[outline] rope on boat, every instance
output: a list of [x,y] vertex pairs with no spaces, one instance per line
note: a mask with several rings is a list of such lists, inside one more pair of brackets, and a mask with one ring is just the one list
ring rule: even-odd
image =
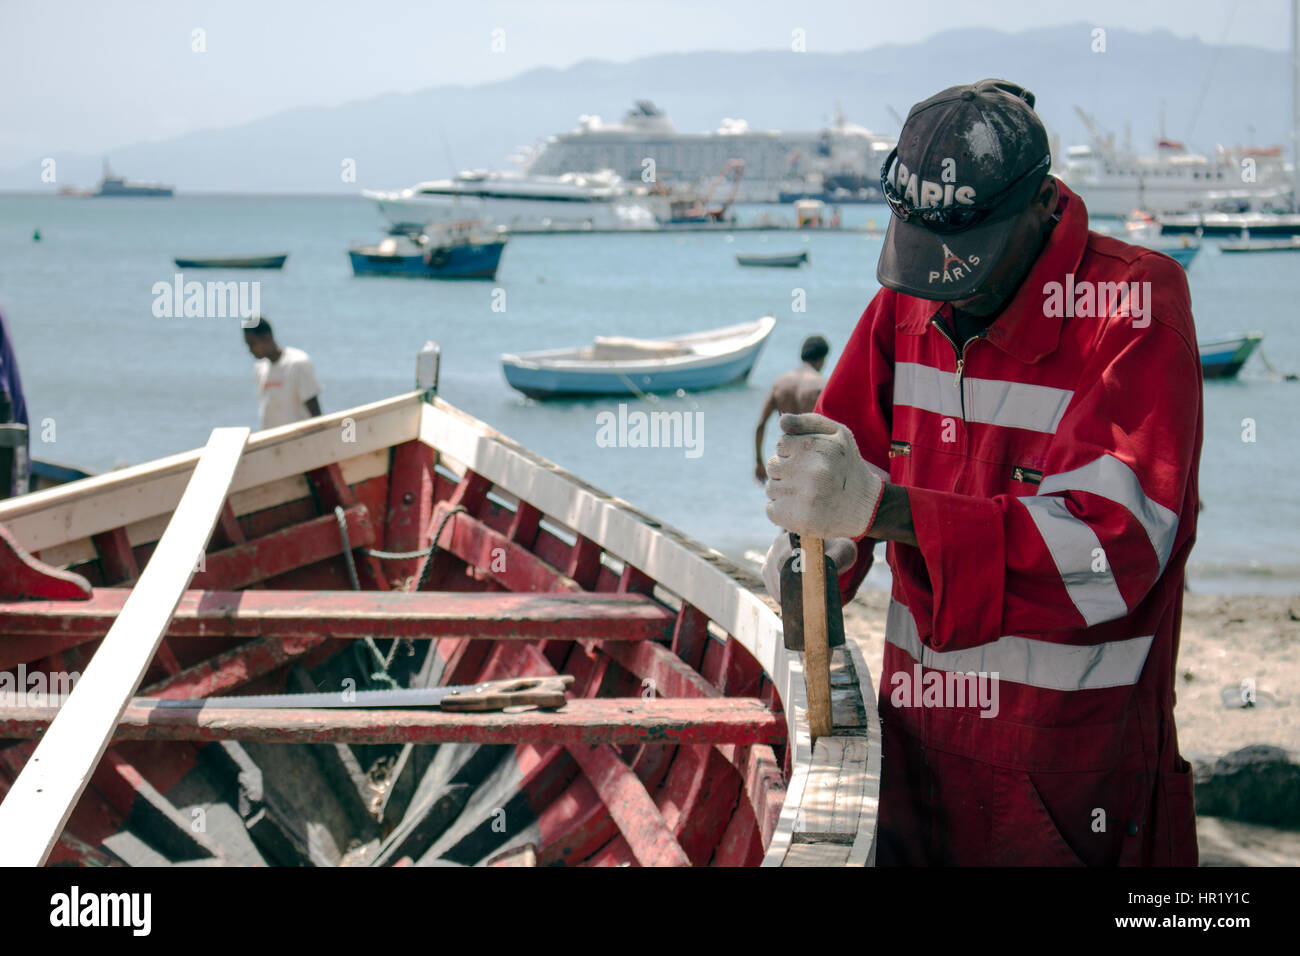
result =
[[354,559],[352,553],[346,525],[346,515],[344,509],[340,506],[336,506],[334,510],[336,519],[339,527],[343,546],[343,553],[346,560],[346,564],[351,585],[353,590],[361,590]]
[[[432,567],[432,557],[439,549],[437,543],[449,519],[457,513],[469,513],[465,507],[457,505],[444,514],[433,536],[428,548],[413,552],[402,553],[377,551],[369,549],[360,549],[369,556],[383,560],[412,559],[428,556],[421,575],[414,589],[418,592],[424,584]],[[387,654],[382,653],[372,637],[368,635],[363,638],[364,644],[378,664],[379,670],[370,674],[370,681],[377,683],[386,683],[396,689],[399,685],[390,673],[399,645],[410,646],[410,641],[403,639],[394,639]],[[353,590],[361,590],[358,576],[346,526],[346,517],[343,507],[335,506],[335,514],[339,527],[350,582]],[[359,651],[361,645],[354,645]]]
[[379,560],[408,560],[421,558],[432,553],[432,548],[428,548],[410,552],[388,552],[371,549],[362,549],[366,555],[373,557]]
[[421,590],[426,582],[433,564],[432,558],[439,550],[438,542],[449,519],[457,513],[469,513],[463,505],[456,505],[444,514],[431,540],[428,550],[428,559],[425,563],[419,579],[414,588],[415,592]]
[[1267,358],[1262,348],[1258,353],[1267,371],[1277,380],[1292,382],[1300,380],[1300,376],[1295,373],[1284,373],[1274,368]]
[[[378,663],[380,670],[370,674],[370,681],[378,683],[386,683],[394,688],[399,686],[389,673],[399,641],[395,639],[387,656],[381,653],[373,638],[367,634],[363,639],[365,645],[370,651]],[[361,590],[358,576],[346,526],[346,513],[340,505],[334,509],[340,532],[345,560],[351,585],[354,591]]]
[[637,396],[643,400],[654,404],[658,404],[659,400],[656,396],[650,395],[641,390],[621,371],[614,369],[615,372],[622,380]]

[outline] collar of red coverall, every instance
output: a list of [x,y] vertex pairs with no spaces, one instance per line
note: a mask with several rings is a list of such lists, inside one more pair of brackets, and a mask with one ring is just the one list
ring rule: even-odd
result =
[[[1088,238],[1088,215],[1085,205],[1065,184],[1058,181],[1059,198],[1058,211],[1059,220],[1038,258],[1012,300],[989,328],[986,339],[1020,362],[1033,363],[1054,351],[1059,343],[1063,317],[1049,315],[1044,304],[1049,294],[1047,284],[1063,282],[1066,275],[1075,271],[1081,262]],[[938,303],[895,292],[898,298],[896,328],[906,334],[920,335],[930,329],[930,319],[939,314],[952,326],[952,303]]]

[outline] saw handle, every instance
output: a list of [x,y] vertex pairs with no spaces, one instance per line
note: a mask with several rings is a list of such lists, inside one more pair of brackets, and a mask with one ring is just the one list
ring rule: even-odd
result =
[[558,708],[565,704],[565,692],[574,682],[573,675],[556,675],[543,677],[523,677],[484,682],[465,691],[450,694],[442,699],[438,707],[445,711],[469,712],[480,711],[496,711],[511,707],[532,706],[542,708]]

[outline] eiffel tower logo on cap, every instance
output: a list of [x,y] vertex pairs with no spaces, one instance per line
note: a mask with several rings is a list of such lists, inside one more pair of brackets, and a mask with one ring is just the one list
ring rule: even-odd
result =
[[942,268],[942,272],[947,272],[951,264],[960,268],[965,264],[959,256],[955,255],[944,242],[942,248],[945,257]]

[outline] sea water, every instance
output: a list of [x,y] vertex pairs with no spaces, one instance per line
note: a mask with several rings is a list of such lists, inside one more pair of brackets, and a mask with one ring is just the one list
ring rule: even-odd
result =
[[[308,351],[323,385],[322,408],[335,411],[412,389],[417,352],[427,339],[440,343],[442,397],[575,473],[735,558],[765,550],[775,531],[764,515],[765,496],[753,473],[753,429],[767,389],[778,374],[797,364],[800,342],[819,332],[831,340],[833,364],[873,293],[880,238],[859,233],[726,233],[518,236],[510,240],[496,281],[446,282],[352,276],[346,249],[381,237],[381,219],[362,198],[180,196],[170,200],[0,196],[0,306],[11,326],[29,404],[35,457],[97,471],[200,447],[212,427],[256,423],[253,362],[244,345],[240,319],[157,314],[155,286],[177,282],[172,258],[290,253],[283,272],[187,272],[182,280],[252,280],[280,343]],[[1300,385],[1273,379],[1257,354],[1235,382],[1206,383],[1199,539],[1191,559],[1191,587],[1207,591],[1296,592],[1300,585]],[[663,336],[733,324],[767,314],[777,317],[776,327],[747,384],[679,396],[536,403],[509,389],[500,370],[500,353],[589,344],[593,335]],[[1253,329],[1264,332],[1263,355],[1279,371],[1300,371],[1300,255],[1222,256],[1209,241],[1188,272],[1198,332],[1204,339]],[[632,411],[679,413],[698,425],[690,448],[601,440],[601,426],[622,402]],[[734,253],[809,251],[811,264],[796,270],[740,268]],[[884,207],[856,206],[842,208],[845,224],[884,226]],[[788,207],[748,207],[739,216],[792,218]],[[768,426],[767,455],[778,431],[774,419]]]

